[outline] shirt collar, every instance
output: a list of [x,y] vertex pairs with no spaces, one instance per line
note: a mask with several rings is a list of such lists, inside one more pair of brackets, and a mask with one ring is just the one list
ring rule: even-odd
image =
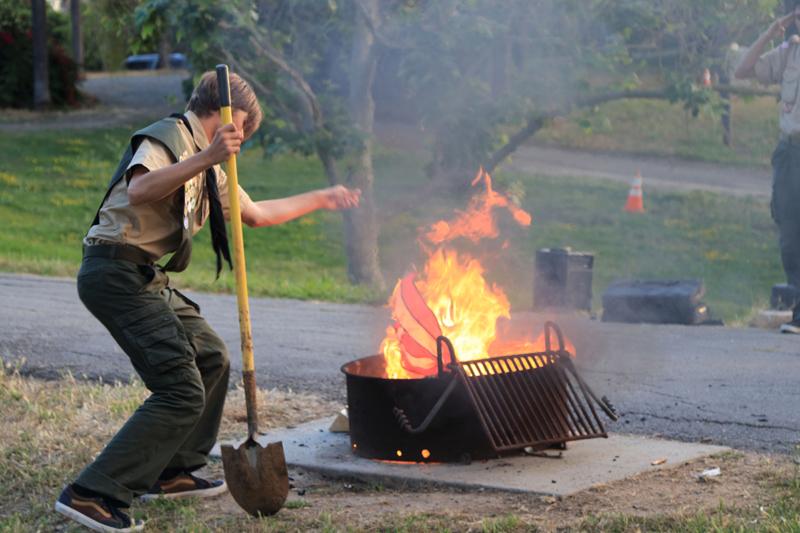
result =
[[194,112],[186,110],[185,115],[189,121],[192,129],[193,138],[198,147],[202,150],[209,146],[209,142],[205,134],[205,131],[200,120]]

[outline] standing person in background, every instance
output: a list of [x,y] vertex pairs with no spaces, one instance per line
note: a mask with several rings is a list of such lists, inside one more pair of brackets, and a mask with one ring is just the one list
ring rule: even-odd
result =
[[[788,284],[795,289],[792,321],[782,325],[780,331],[786,333],[800,334],[800,106],[797,101],[800,94],[800,8],[800,0],[786,0],[787,14],[773,22],[751,47],[736,70],[735,75],[738,79],[755,78],[763,84],[780,84],[781,92],[779,116],[780,140],[772,156],[773,176],[773,187],[771,205],[772,216],[778,226],[781,257]],[[781,45],[765,53],[766,44],[774,39],[782,39]]]

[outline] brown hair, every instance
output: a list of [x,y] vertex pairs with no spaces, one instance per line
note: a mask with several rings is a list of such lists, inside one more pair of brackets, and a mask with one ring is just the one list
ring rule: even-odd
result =
[[[257,97],[247,82],[235,73],[230,73],[231,106],[235,110],[240,110],[247,113],[247,117],[244,123],[244,137],[249,138],[258,128],[262,119],[262,112]],[[206,117],[219,110],[220,106],[219,101],[217,76],[215,71],[207,71],[202,76],[191,96],[187,105],[187,110],[192,111],[200,117]]]

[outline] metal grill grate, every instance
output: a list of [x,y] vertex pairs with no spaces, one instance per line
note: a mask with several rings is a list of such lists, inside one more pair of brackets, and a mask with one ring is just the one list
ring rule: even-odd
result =
[[[616,414],[605,398],[599,400],[578,374],[564,345],[562,334],[555,324],[548,322],[545,326],[546,352],[503,356],[464,362],[451,362],[447,367],[456,373],[465,388],[492,447],[498,452],[518,449],[528,446],[538,447],[569,441],[608,436],[593,403],[598,404],[610,418],[617,419]],[[442,361],[443,346],[447,346],[450,355],[455,352],[448,338],[440,337],[438,341],[439,361]],[[558,350],[551,349],[551,333],[558,336]]]

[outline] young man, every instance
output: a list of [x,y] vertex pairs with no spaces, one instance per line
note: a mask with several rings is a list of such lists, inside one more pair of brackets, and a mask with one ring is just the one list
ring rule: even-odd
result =
[[[800,27],[800,2],[796,0],[786,0],[788,14],[774,21],[764,33],[753,44],[736,70],[735,75],[738,79],[753,78],[764,84],[781,84],[781,96],[779,116],[780,140],[772,156],[773,174],[773,187],[771,205],[772,216],[778,226],[781,257],[788,284],[794,288],[795,294],[792,321],[781,326],[780,332],[800,334],[800,208],[800,109],[798,101],[800,83],[800,36],[796,35]],[[768,42],[777,38],[782,40],[787,29],[793,35],[771,51],[764,53],[764,49]]]
[[[97,531],[138,531],[143,527],[122,511],[139,495],[143,499],[217,495],[227,489],[223,480],[205,480],[191,474],[206,464],[207,456],[216,439],[228,386],[229,360],[224,344],[199,313],[199,306],[170,286],[166,271],[181,271],[188,265],[192,237],[209,219],[219,274],[223,257],[231,263],[224,223],[228,205],[227,177],[218,165],[239,152],[241,143],[258,129],[262,115],[256,96],[243,79],[231,73],[230,83],[234,124],[221,126],[216,74],[210,71],[202,77],[187,106],[187,113],[161,120],[134,134],[84,242],[84,257],[78,277],[78,293],[85,306],[106,327],[126,354],[151,394],[103,450],[58,497],[55,510]],[[338,186],[275,200],[254,201],[239,188],[242,222],[253,227],[280,224],[319,209],[344,209],[358,206],[360,191]],[[154,264],[169,253],[174,253],[163,268]]]

